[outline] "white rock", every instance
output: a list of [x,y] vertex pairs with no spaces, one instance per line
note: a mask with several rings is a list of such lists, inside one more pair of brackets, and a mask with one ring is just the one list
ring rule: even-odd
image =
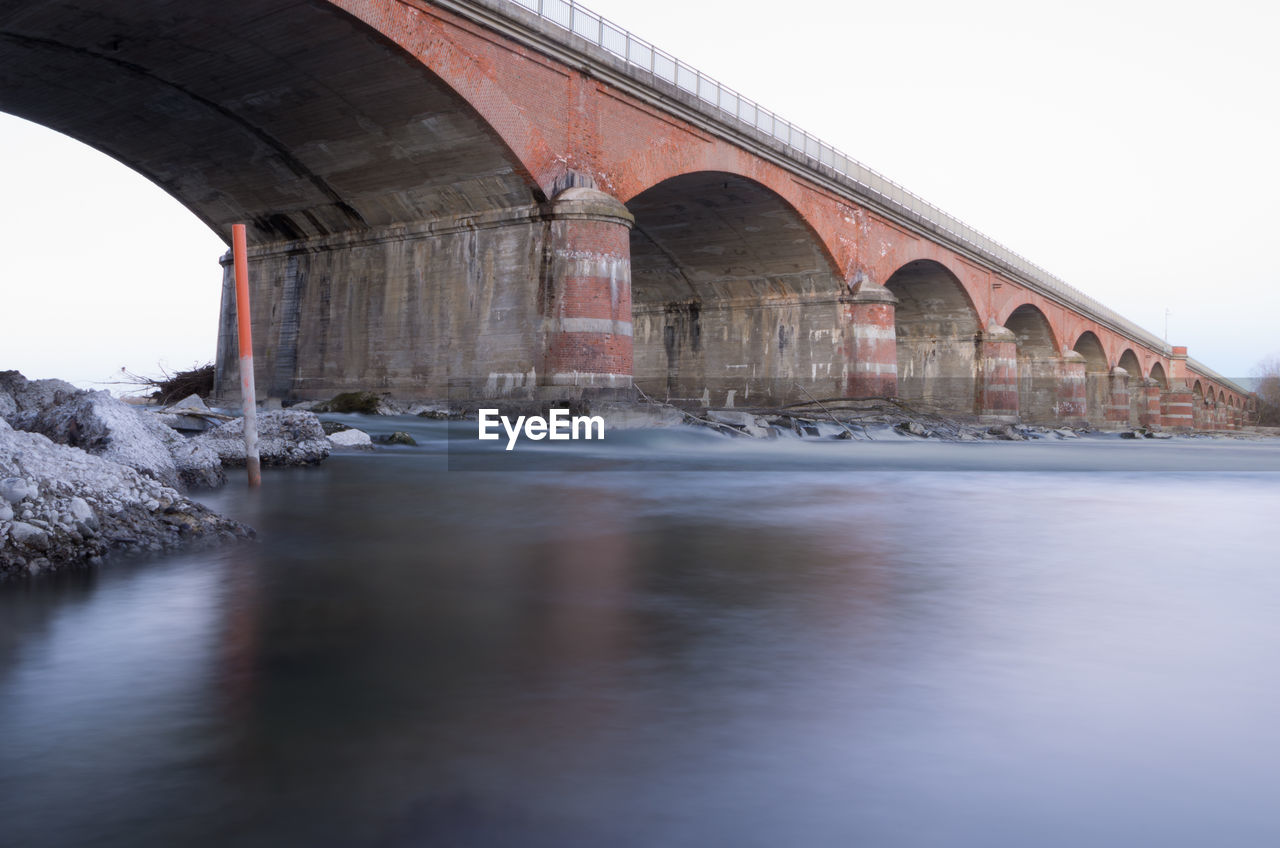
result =
[[366,432],[353,428],[331,434],[327,438],[334,447],[353,449],[372,449],[372,439]]
[[[263,466],[285,466],[315,464],[327,457],[331,449],[331,445],[318,419],[312,412],[289,410],[260,411],[258,415],[259,451]],[[207,446],[219,455],[224,465],[243,465],[245,461],[243,419],[237,418],[195,437],[193,441]]]
[[139,416],[147,420],[147,426],[168,451],[182,483],[191,487],[218,487],[226,481],[221,459],[216,451],[192,438],[183,436],[148,413],[139,411]]
[[172,432],[161,423],[152,421],[106,391],[84,392],[63,401],[44,408],[37,414],[28,418],[22,429],[45,435],[58,443],[81,448],[91,453],[130,467],[172,488],[180,485],[177,467],[164,440],[165,435]]
[[382,397],[378,402],[376,410],[376,414],[386,416],[400,415],[405,413],[404,407],[397,402],[387,397]]
[[167,407],[169,411],[178,412],[186,410],[190,410],[202,412],[208,412],[210,411],[202,399],[197,394],[193,394]]
[[38,495],[38,488],[24,479],[17,477],[11,477],[0,480],[0,499],[11,504],[17,504],[29,497],[34,497]]
[[416,403],[408,407],[405,414],[423,417],[447,417],[450,413],[450,405],[443,403],[434,403],[430,404]]
[[9,531],[10,536],[16,545],[44,551],[49,549],[49,538],[47,532],[29,523],[18,521],[11,524]]
[[0,372],[0,392],[9,397],[16,409],[12,414],[1,414],[10,424],[19,429],[27,429],[26,422],[48,407],[63,403],[82,391],[71,384],[61,380],[52,379],[29,381],[17,371]]
[[72,518],[81,522],[88,522],[95,518],[93,510],[83,498],[77,497],[73,497],[69,504],[69,512]]

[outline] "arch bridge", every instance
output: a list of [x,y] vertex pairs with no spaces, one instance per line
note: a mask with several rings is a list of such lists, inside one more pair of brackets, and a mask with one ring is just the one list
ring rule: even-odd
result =
[[[567,0],[0,0],[0,109],[54,128],[106,152],[162,186],[228,241],[232,223],[249,222],[259,390],[280,400],[324,399],[342,390],[370,389],[408,398],[547,398],[639,386],[650,396],[714,406],[773,404],[803,397],[899,397],[956,414],[1097,426],[1239,427],[1252,410],[1248,392],[992,240],[745,97]],[[227,272],[218,371],[221,386],[237,381]]]

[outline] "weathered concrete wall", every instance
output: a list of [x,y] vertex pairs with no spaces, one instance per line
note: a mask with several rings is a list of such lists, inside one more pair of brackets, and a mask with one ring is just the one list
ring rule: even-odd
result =
[[1112,425],[1109,420],[1108,409],[1111,405],[1111,384],[1110,373],[1104,372],[1086,372],[1086,421],[1092,427],[1099,429],[1110,429]]
[[[517,397],[531,394],[544,367],[545,339],[539,284],[548,231],[535,206],[513,212],[505,219],[469,227],[401,229],[327,241],[272,245],[251,250],[251,273],[258,395],[289,400],[324,399],[342,391],[369,390],[390,392],[400,398],[440,399],[454,392]],[[218,357],[219,394],[233,391],[239,375],[233,336],[222,335]],[[229,320],[225,303],[223,325]]]
[[1114,429],[1121,429],[1130,425],[1131,401],[1130,402],[1129,375],[1123,368],[1115,367],[1109,376],[1108,385],[1109,394],[1104,418],[1108,427]]
[[835,298],[812,295],[808,298],[786,298],[760,304],[721,304],[708,307],[695,302],[637,305],[634,313],[636,340],[635,383],[651,397],[709,403],[714,406],[755,405],[790,402],[804,398],[798,384],[818,397],[843,397],[850,376],[847,350],[852,340],[852,325],[848,323],[843,303]]
[[1056,409],[1059,421],[1073,425],[1080,425],[1087,422],[1087,364],[1083,356],[1074,351],[1067,351],[1063,355],[1059,365],[1058,399]]
[[1018,387],[1020,416],[1024,422],[1045,425],[1061,423],[1064,419],[1060,411],[1059,402],[1061,371],[1060,361],[1052,356],[1023,355],[1020,349],[1018,361]]

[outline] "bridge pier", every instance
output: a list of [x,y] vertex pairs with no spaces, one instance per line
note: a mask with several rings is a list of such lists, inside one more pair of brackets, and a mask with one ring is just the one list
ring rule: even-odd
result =
[[550,270],[540,287],[541,310],[546,322],[546,352],[543,385],[558,387],[549,394],[630,388],[633,372],[633,336],[630,255],[630,231],[635,219],[621,202],[600,191],[580,187],[564,190],[549,204],[544,216],[549,223]]
[[1167,429],[1183,431],[1191,431],[1194,427],[1194,398],[1192,389],[1184,384],[1172,384],[1162,395],[1161,417],[1163,426]]
[[864,281],[843,306],[843,317],[846,327],[846,356],[848,371],[845,394],[853,398],[896,397],[898,392],[895,322],[895,305],[898,301],[887,289],[870,281]]
[[983,332],[980,341],[980,361],[978,410],[981,417],[988,420],[1007,421],[1018,420],[1019,410],[1017,336],[1005,327],[993,324]]
[[[407,399],[438,400],[460,395],[533,399],[544,366],[545,334],[539,309],[539,273],[549,235],[538,205],[471,216],[443,218],[306,239],[260,243],[250,248],[250,277],[259,397],[291,401],[328,399],[341,392],[370,391]],[[234,349],[220,337],[216,393],[224,396],[239,379]],[[223,298],[223,321],[234,315],[234,302]]]
[[1198,431],[1208,429],[1210,425],[1208,419],[1208,409],[1202,395],[1196,393],[1193,387],[1192,402],[1192,429]]
[[1104,416],[1104,421],[1109,428],[1122,429],[1130,425],[1130,405],[1129,376],[1126,370],[1117,366],[1110,372],[1108,384],[1109,394]]
[[1155,380],[1145,379],[1141,383],[1140,394],[1141,401],[1138,422],[1140,426],[1152,429],[1160,429],[1162,425],[1161,410],[1161,388]]

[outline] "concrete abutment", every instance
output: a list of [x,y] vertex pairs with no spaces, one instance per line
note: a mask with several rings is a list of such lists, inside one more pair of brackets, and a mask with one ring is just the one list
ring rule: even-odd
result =
[[[630,387],[632,344],[628,235],[631,217],[620,203],[601,192],[574,187],[548,203],[472,216],[447,218],[320,239],[260,244],[249,251],[253,320],[259,399],[321,400],[346,391],[372,391],[412,400],[481,399],[547,400]],[[233,396],[238,382],[235,305],[226,269],[216,368],[216,394]]]

